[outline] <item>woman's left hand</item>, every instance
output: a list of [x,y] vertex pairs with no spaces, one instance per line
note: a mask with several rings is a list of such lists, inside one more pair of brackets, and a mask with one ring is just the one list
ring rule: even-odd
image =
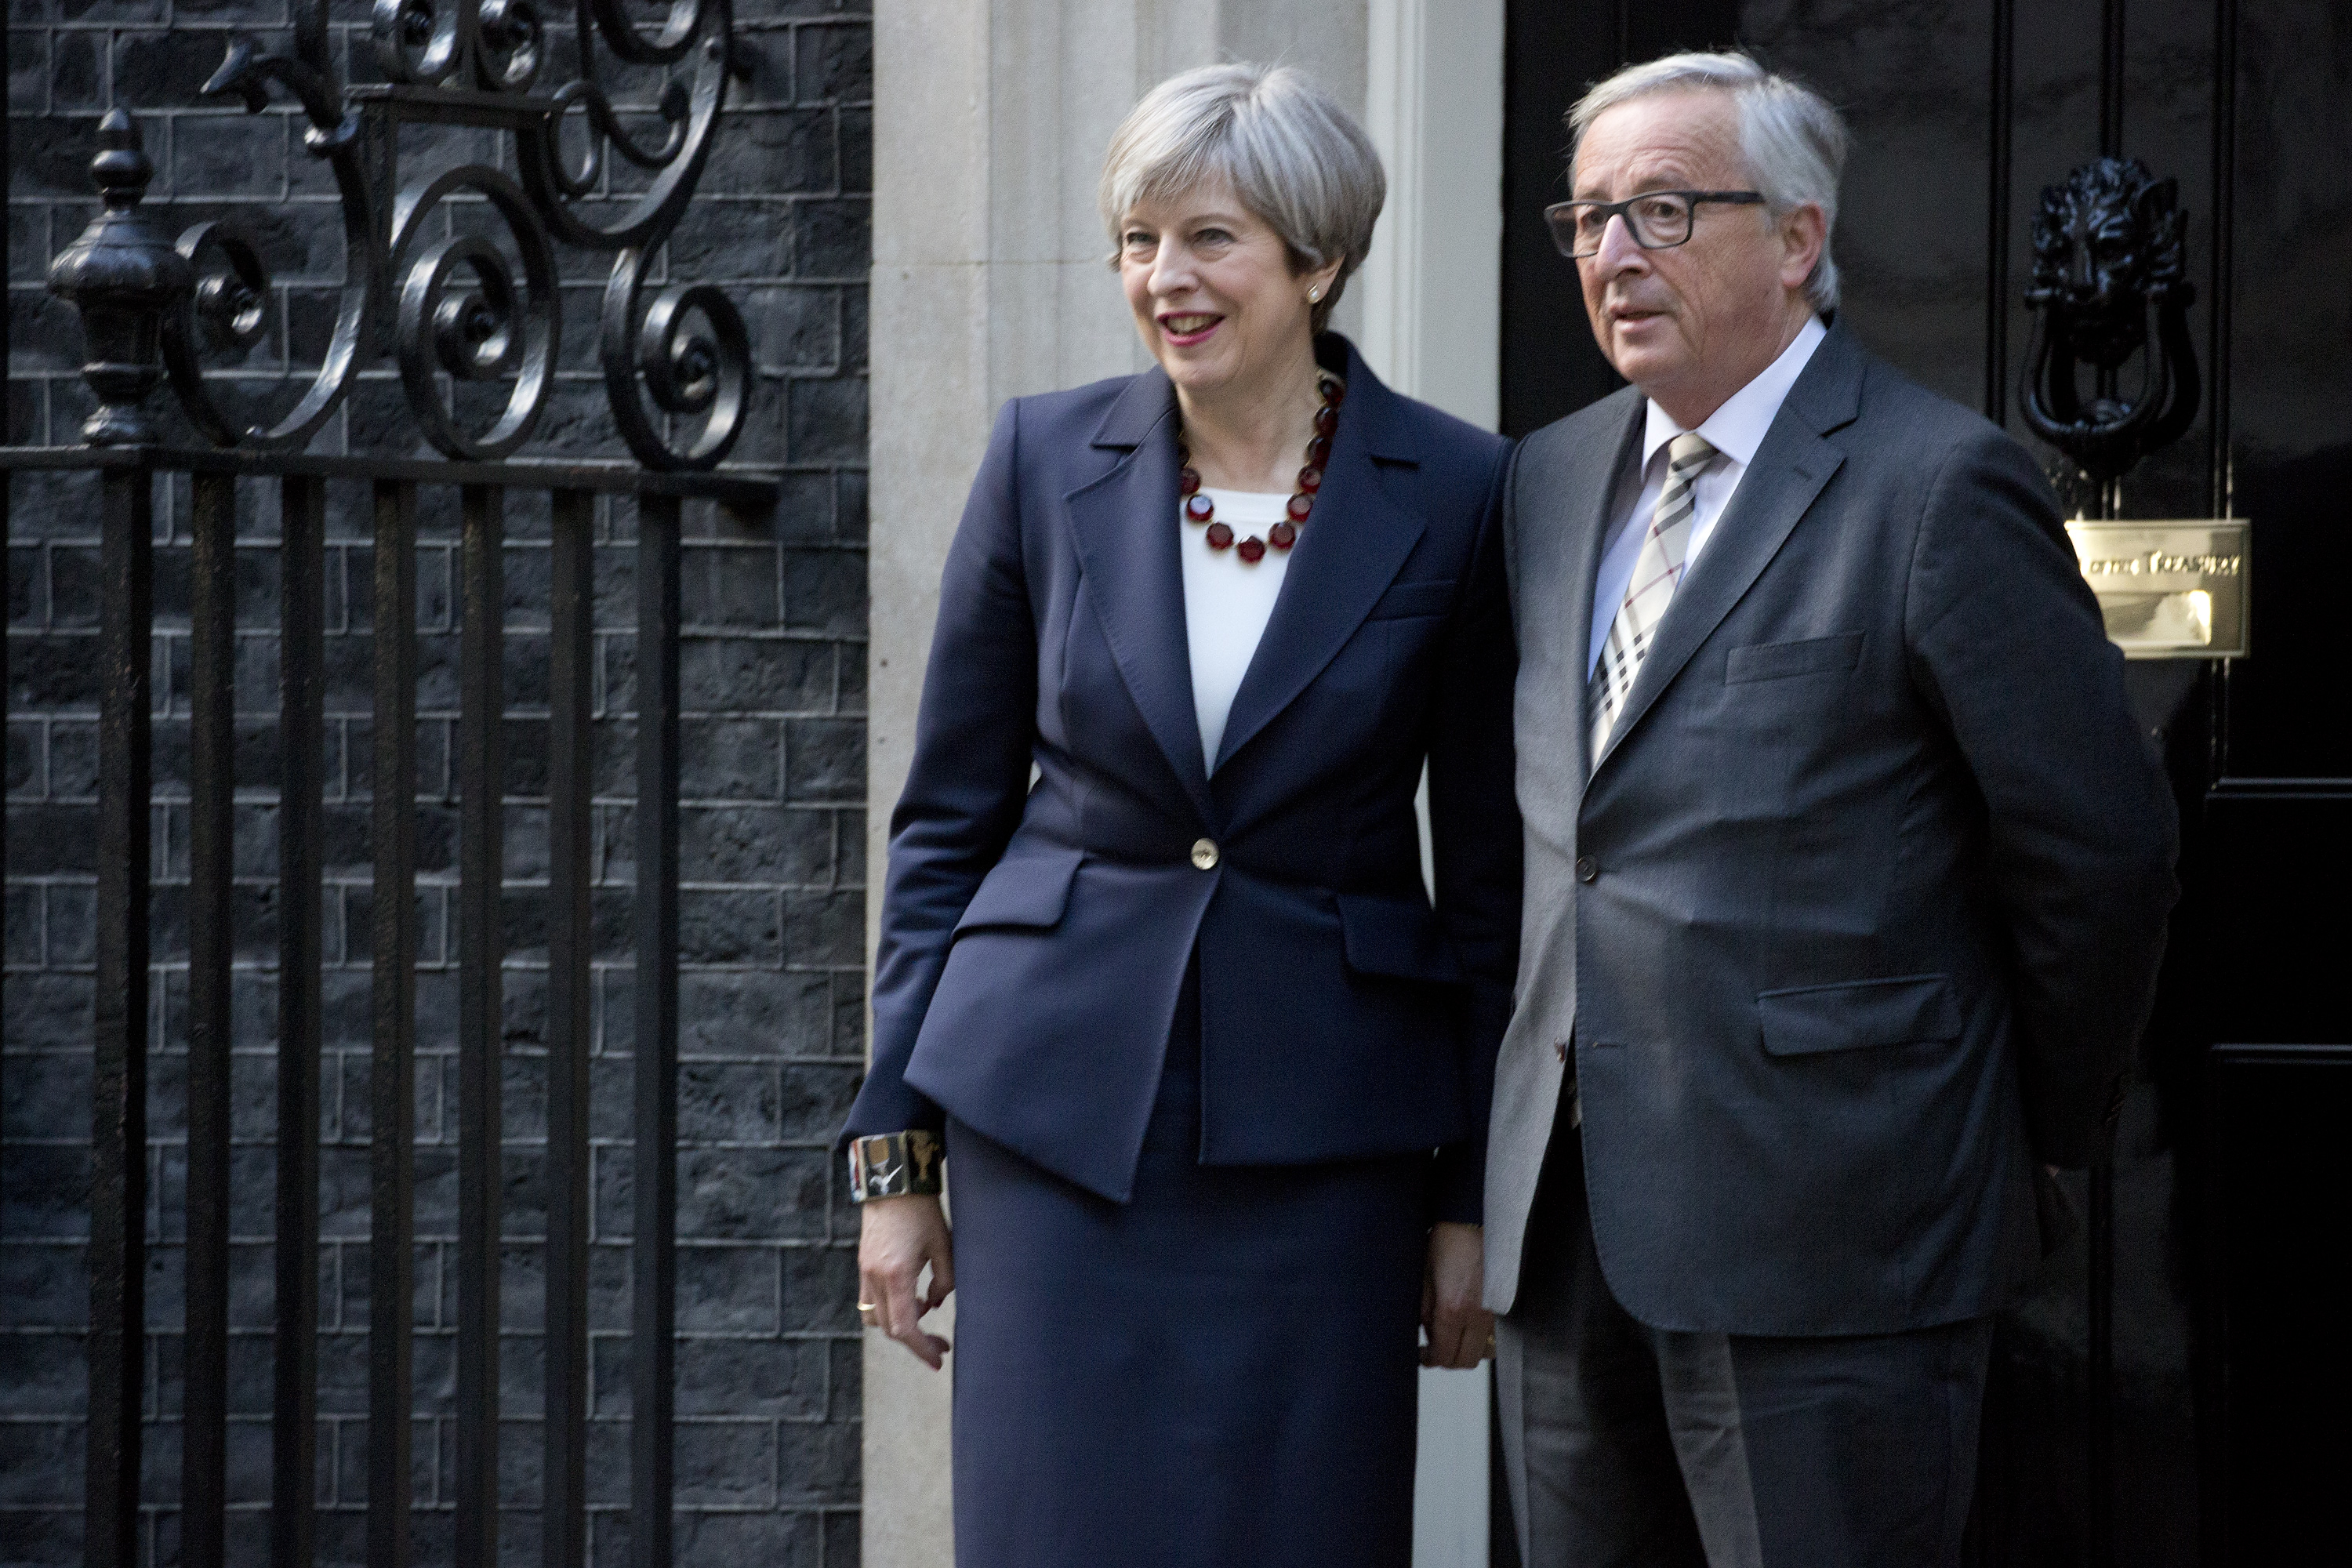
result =
[[1422,1319],[1426,1339],[1421,1353],[1422,1365],[1461,1369],[1475,1368],[1492,1350],[1494,1317],[1480,1305],[1483,1279],[1483,1228],[1477,1225],[1440,1221],[1431,1231],[1427,1248]]

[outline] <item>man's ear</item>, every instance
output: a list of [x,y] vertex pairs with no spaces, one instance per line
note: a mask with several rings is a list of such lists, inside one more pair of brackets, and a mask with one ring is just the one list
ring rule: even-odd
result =
[[1784,251],[1780,275],[1785,288],[1801,289],[1817,267],[1826,245],[1827,218],[1821,205],[1807,202],[1790,209],[1780,216],[1779,226]]

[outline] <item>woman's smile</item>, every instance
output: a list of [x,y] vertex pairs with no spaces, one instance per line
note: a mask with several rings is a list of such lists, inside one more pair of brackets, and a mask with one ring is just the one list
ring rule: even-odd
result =
[[1166,342],[1175,347],[1189,347],[1206,342],[1224,318],[1221,313],[1196,312],[1168,312],[1156,317]]

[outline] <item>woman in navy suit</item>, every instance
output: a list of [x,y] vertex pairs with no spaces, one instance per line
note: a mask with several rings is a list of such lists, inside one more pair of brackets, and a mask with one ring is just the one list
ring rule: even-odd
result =
[[[1520,855],[1509,727],[1513,658],[1495,510],[1505,443],[1384,388],[1325,321],[1368,246],[1385,189],[1376,153],[1348,114],[1295,70],[1229,64],[1178,76],[1143,100],[1113,141],[1101,189],[1125,295],[1157,369],[1003,408],[949,557],[908,780],[893,818],[874,988],[872,1068],[845,1130],[863,1217],[860,1313],[935,1367],[949,1347],[919,1321],[960,1284],[953,1438],[959,1568],[1400,1567],[1410,1561],[1417,1363],[1474,1367],[1492,1344],[1478,1297],[1483,1144],[1495,1050],[1510,1008]],[[1425,893],[1413,798],[1427,763],[1436,899]],[[953,1242],[938,1196],[942,1152],[954,1173]]]

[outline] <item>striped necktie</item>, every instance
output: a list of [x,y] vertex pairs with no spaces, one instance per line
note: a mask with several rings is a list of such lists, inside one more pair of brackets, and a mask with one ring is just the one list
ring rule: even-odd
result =
[[1587,700],[1591,728],[1589,766],[1595,765],[1630,695],[1633,683],[1685,570],[1689,537],[1695,516],[1696,479],[1717,452],[1705,438],[1693,432],[1674,437],[1668,447],[1669,470],[1626,591],[1592,676]]

